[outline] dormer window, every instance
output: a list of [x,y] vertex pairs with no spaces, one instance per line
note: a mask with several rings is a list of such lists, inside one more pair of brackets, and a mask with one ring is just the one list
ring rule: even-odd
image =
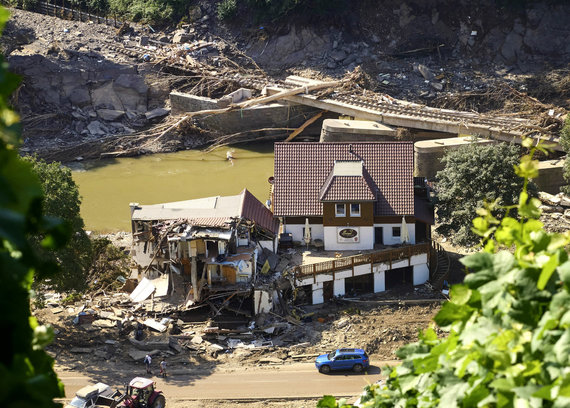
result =
[[346,213],[345,204],[336,204],[335,209],[336,207],[336,217],[345,217],[346,215]]
[[350,204],[350,216],[353,217],[360,217],[361,215],[361,209],[360,204]]

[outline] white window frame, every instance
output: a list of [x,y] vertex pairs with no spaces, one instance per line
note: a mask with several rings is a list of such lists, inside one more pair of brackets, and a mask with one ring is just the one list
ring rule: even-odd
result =
[[[350,204],[350,216],[353,217],[360,217],[361,215],[361,205],[359,204]],[[358,212],[353,212],[353,206],[358,206]]]
[[[346,217],[346,204],[335,204],[335,213],[336,217]],[[339,209],[341,205],[343,209],[342,213],[339,213]]]

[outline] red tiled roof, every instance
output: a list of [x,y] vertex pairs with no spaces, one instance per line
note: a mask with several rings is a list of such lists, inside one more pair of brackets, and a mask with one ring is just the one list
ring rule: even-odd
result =
[[253,221],[263,228],[277,235],[279,228],[279,220],[273,217],[273,213],[264,205],[251,193],[246,189],[244,189],[241,194],[243,195],[240,212],[241,216],[252,221]]
[[372,190],[371,186],[367,182],[364,176],[332,176],[326,183],[319,197],[321,201],[333,201],[337,202],[342,201],[376,201],[376,194]]
[[[413,142],[388,142],[360,143],[275,143],[274,188],[274,216],[322,216],[321,191],[333,169],[335,161],[347,161],[362,160],[365,172],[371,177],[368,186],[374,186],[377,192],[374,214],[378,216],[407,215],[414,215],[413,166]],[[348,187],[339,181],[338,190],[335,185],[335,191],[347,191]],[[363,183],[358,183],[356,188],[360,191]],[[344,179],[351,176],[339,176]]]

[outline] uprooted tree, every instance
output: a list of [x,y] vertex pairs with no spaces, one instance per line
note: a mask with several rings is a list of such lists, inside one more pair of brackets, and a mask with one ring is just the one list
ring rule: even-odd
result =
[[[42,349],[53,339],[53,333],[49,328],[39,325],[30,313],[30,290],[34,275],[43,278],[51,277],[56,270],[55,263],[37,258],[29,237],[41,234],[41,247],[55,249],[62,245],[67,237],[60,221],[44,217],[41,211],[42,192],[40,182],[33,173],[30,165],[19,158],[16,148],[19,141],[19,118],[8,106],[8,98],[18,85],[18,79],[7,71],[5,64],[0,57],[0,279],[2,290],[0,297],[0,307],[3,312],[0,318],[0,328],[4,336],[0,350],[0,406],[8,408],[31,407],[61,407],[52,399],[64,396],[62,384],[53,370],[53,359]],[[0,32],[3,28],[9,15],[4,8],[0,7]]]
[[[538,162],[528,155],[523,157],[515,170],[525,180],[517,205],[502,206],[507,215],[500,220],[494,216],[498,206],[497,202],[486,203],[472,223],[474,232],[482,238],[483,251],[461,259],[468,271],[464,283],[451,287],[451,300],[444,304],[433,320],[448,333],[447,337],[439,339],[433,327],[421,333],[418,342],[404,346],[396,354],[403,360],[401,365],[385,369],[387,379],[385,385],[375,384],[367,387],[360,407],[570,407],[570,260],[566,249],[570,242],[570,234],[546,233],[538,219],[540,201],[527,193],[527,180],[538,175]],[[346,407],[344,401],[337,401],[328,395],[319,402],[319,407]],[[515,210],[519,218],[510,217]]]
[[[455,150],[451,150],[442,158],[445,168],[437,173],[437,195],[436,206],[439,225],[437,231],[447,237],[451,238],[453,242],[462,245],[472,245],[477,243],[478,237],[471,231],[471,224],[476,215],[477,209],[481,207],[484,201],[490,201],[500,200],[503,205],[513,205],[517,200],[524,181],[515,174],[514,165],[519,162],[520,149],[517,145],[501,143],[485,145],[476,143],[472,143]],[[498,206],[496,216],[502,216],[504,212],[503,208]],[[535,187],[531,184],[530,192],[534,195]]]

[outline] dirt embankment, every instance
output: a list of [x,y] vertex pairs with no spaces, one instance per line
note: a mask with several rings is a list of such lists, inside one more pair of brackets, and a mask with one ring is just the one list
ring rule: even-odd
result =
[[339,78],[359,66],[367,79],[360,86],[399,98],[438,107],[481,112],[515,113],[519,116],[539,115],[554,108],[557,116],[570,106],[569,45],[563,41],[569,29],[565,23],[570,17],[570,6],[562,3],[534,2],[523,8],[497,7],[493,1],[436,3],[411,0],[384,2],[380,9],[375,2],[366,1],[335,19],[307,20],[298,15],[289,20],[260,25],[244,14],[229,22],[219,22],[214,2],[201,1],[192,9],[192,23],[179,29],[153,33],[148,27],[132,27],[123,30],[100,24],[70,21],[14,9],[4,37],[4,49],[12,69],[23,75],[23,83],[13,101],[22,116],[25,141],[21,151],[40,154],[49,159],[68,160],[125,154],[140,154],[191,148],[204,145],[217,135],[192,123],[173,134],[163,135],[171,120],[168,97],[170,91],[179,90],[210,97],[219,97],[235,89],[230,80],[233,74],[282,77],[293,73],[313,77]]

